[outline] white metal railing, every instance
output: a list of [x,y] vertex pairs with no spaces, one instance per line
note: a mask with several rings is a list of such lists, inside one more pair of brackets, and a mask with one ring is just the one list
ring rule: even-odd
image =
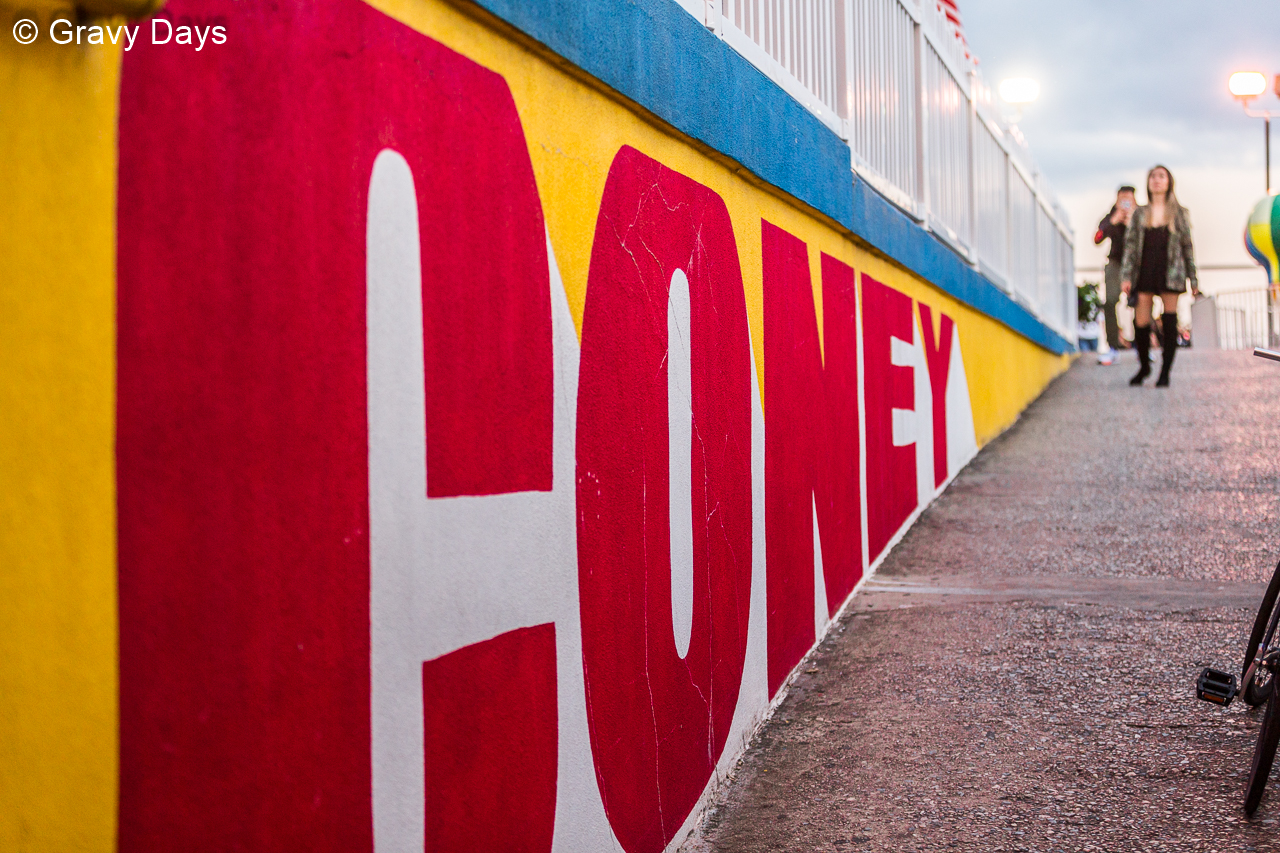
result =
[[1019,169],[1009,169],[1009,267],[1011,290],[1015,297],[1029,307],[1033,307],[1035,296],[1033,287],[1036,277],[1037,260],[1035,249],[1036,234],[1035,227],[1036,198],[1030,185]]
[[851,94],[846,136],[851,144],[859,171],[877,177],[880,190],[900,204],[911,205],[920,194],[917,130],[918,99],[915,87],[914,21],[897,0],[850,0],[851,32],[875,34],[876,51],[851,52],[849,89]]
[[676,0],[851,145],[854,171],[888,199],[936,234],[965,260],[1068,339],[1076,339],[1073,234],[1067,216],[1043,182],[1018,131],[1003,121],[965,43],[937,0]]
[[935,231],[942,234],[963,254],[968,255],[972,241],[970,226],[971,198],[970,173],[971,107],[964,90],[932,44],[925,46],[923,77],[926,138],[924,151],[927,170],[926,220]]
[[1010,209],[1009,192],[1009,169],[1006,152],[1000,143],[1001,131],[980,118],[975,124],[973,157],[974,245],[985,274],[1006,288],[1010,280],[1009,238]]
[[[1246,349],[1271,346],[1274,340],[1275,314],[1268,298],[1269,292],[1267,288],[1259,288],[1214,294],[1219,349],[1227,350]],[[1193,337],[1192,344],[1197,343]]]
[[765,51],[797,82],[833,114],[838,114],[839,80],[837,54],[842,42],[836,17],[839,0],[808,0],[794,4],[783,0],[762,0],[755,2],[724,0],[723,17],[735,29]]

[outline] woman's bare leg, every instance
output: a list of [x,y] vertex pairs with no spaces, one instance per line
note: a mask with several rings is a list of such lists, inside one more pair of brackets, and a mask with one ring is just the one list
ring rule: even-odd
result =
[[1135,311],[1135,326],[1150,327],[1152,318],[1153,304],[1153,294],[1149,293],[1139,292],[1137,304]]

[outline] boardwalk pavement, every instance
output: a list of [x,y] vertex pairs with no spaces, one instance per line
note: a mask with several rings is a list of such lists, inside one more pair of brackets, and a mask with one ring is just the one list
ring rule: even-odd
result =
[[1238,702],[1225,712],[1194,699],[1193,678],[1204,665],[1238,665],[1254,607],[1280,550],[1280,367],[1239,353],[1182,352],[1169,390],[1127,387],[1132,361],[1105,368],[1083,359],[1052,385],[1011,430],[984,449],[896,548],[822,644],[718,795],[716,804],[681,849],[685,851],[1163,851],[1280,849],[1280,777],[1252,821],[1245,819],[1240,802],[1259,716]]

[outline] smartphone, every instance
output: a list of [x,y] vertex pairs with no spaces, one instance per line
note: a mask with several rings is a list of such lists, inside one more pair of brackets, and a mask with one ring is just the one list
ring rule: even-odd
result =
[[1133,204],[1132,200],[1124,199],[1119,204],[1120,208],[1127,211],[1132,208]]

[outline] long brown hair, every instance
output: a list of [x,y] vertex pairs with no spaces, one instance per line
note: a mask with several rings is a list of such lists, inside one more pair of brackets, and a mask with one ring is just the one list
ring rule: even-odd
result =
[[1157,169],[1164,170],[1168,176],[1169,184],[1165,199],[1166,204],[1176,210],[1180,205],[1177,200],[1174,191],[1174,178],[1170,170],[1165,166],[1161,164],[1157,164],[1148,171],[1146,178],[1145,187],[1148,198],[1148,204],[1151,204],[1153,200],[1150,188],[1150,181],[1153,174]]

